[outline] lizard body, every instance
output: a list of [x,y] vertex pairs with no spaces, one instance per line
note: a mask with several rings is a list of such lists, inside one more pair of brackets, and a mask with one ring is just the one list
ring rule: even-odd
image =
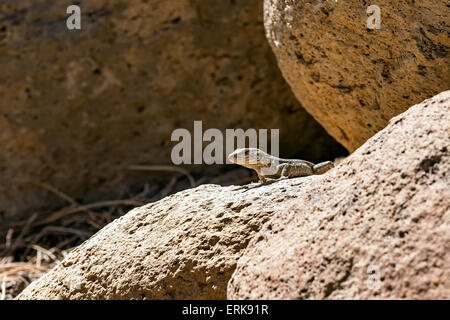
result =
[[236,150],[230,154],[228,158],[232,162],[256,171],[261,182],[273,179],[279,179],[308,176],[319,174],[323,174],[334,167],[334,163],[330,161],[323,162],[316,164],[305,160],[295,159],[286,159],[280,158],[270,155],[259,149],[255,148],[242,148]]

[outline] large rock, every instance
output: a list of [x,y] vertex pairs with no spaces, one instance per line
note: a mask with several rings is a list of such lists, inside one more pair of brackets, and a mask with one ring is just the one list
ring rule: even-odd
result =
[[299,197],[278,210],[249,244],[238,264],[228,287],[228,299],[370,299],[374,298],[395,299],[450,299],[450,121],[450,91],[446,91],[411,108],[406,112],[392,119],[387,127],[371,139],[334,169],[322,176],[315,176],[311,182],[299,191]]
[[81,31],[69,31],[66,27],[66,8],[75,1],[31,0],[0,0],[0,69],[2,73],[0,85],[0,218],[19,218],[19,214],[63,205],[59,198],[36,186],[35,182],[45,182],[84,202],[118,197],[131,187],[137,189],[147,177],[125,170],[131,164],[170,164],[171,134],[176,127],[192,130],[194,120],[204,120],[203,129],[214,128],[280,128],[281,149],[297,152],[311,159],[327,158],[338,146],[301,107],[282,78],[264,34],[262,0],[238,1],[158,1],[99,0],[81,1]]
[[[274,51],[283,74],[303,107],[336,139],[352,152],[385,126],[392,117],[403,112],[412,105],[445,90],[450,82],[448,47],[450,8],[446,1],[362,1],[284,0],[265,0],[264,14],[267,37]],[[378,4],[381,11],[381,29],[370,30],[367,26],[367,19],[374,14],[365,13],[370,5]]]
[[449,91],[424,102],[392,120],[391,124],[338,166],[324,175],[284,180],[270,184],[252,184],[245,186],[220,187],[216,185],[207,185],[184,191],[135,210],[116,220],[69,254],[61,263],[22,292],[18,299],[225,299],[228,281],[236,269],[228,285],[228,297],[234,299],[284,298],[448,298],[450,274],[449,248],[450,240],[450,196],[448,174],[450,167],[448,144],[450,129],[448,119],[450,96]]
[[324,175],[284,180],[270,184],[224,187],[206,185],[179,193],[132,211],[113,222],[72,252],[55,268],[25,289],[18,299],[222,299],[226,297],[227,283],[240,260],[228,286],[228,298],[236,299],[355,298],[448,298],[450,275],[449,245],[450,241],[450,194],[448,175],[450,171],[449,132],[450,90],[413,107],[392,120],[391,124],[338,166]]
[[227,285],[239,257],[251,238],[277,209],[280,203],[299,196],[298,190],[310,182],[306,180],[286,180],[278,184],[262,186],[255,184],[244,186],[221,187],[216,185],[204,185],[194,189],[183,191],[152,204],[133,210],[113,222],[68,255],[61,263],[44,276],[27,287],[18,298],[23,299],[225,299]]

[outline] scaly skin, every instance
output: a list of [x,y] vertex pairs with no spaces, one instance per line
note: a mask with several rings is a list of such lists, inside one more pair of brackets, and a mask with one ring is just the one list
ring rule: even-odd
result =
[[317,164],[308,161],[297,159],[286,159],[280,158],[270,155],[259,149],[255,148],[242,148],[236,150],[230,154],[228,158],[232,162],[256,171],[261,182],[267,181],[271,179],[281,179],[297,177],[301,177],[319,174],[323,174],[334,167],[334,162],[328,161]]

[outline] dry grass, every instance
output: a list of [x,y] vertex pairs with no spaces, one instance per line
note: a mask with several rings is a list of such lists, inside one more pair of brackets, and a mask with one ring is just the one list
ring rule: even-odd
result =
[[36,253],[28,262],[13,262],[13,258],[12,256],[0,258],[0,300],[12,299],[20,293],[27,286],[33,281],[37,279],[48,271],[59,262],[67,253],[67,251],[62,251],[55,248],[48,250],[36,245],[32,246]]

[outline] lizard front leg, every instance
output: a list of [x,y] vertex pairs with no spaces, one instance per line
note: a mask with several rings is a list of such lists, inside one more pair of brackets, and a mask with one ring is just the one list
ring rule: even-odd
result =
[[267,178],[262,174],[258,172],[257,172],[260,184],[261,183],[267,182]]
[[287,178],[300,177],[307,176],[315,174],[314,173],[313,169],[305,163],[283,163],[278,166],[278,167],[281,171],[280,179],[281,178]]
[[326,172],[335,167],[334,163],[330,161],[326,161],[315,165],[313,167],[314,174],[322,174]]

